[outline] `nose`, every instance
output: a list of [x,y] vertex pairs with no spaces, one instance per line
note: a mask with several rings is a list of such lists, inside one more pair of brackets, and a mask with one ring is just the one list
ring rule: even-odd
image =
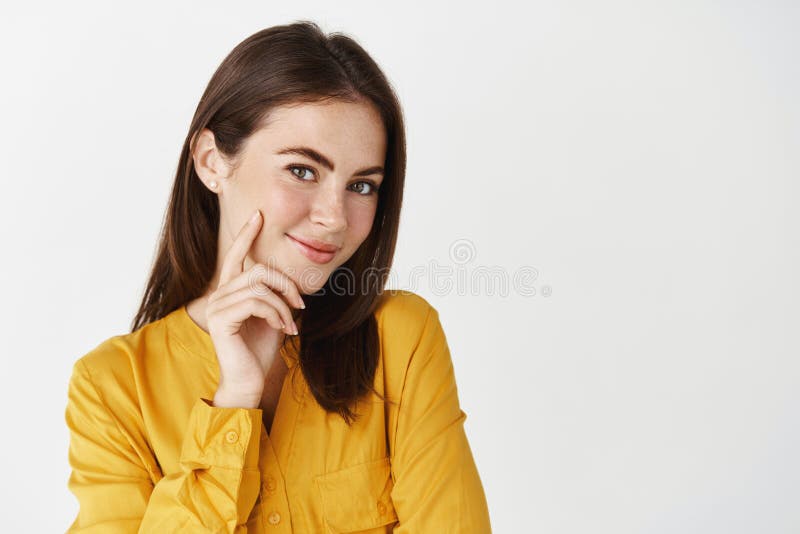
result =
[[345,205],[345,192],[340,190],[333,190],[320,188],[314,199],[312,207],[310,211],[310,218],[313,223],[324,226],[328,234],[337,234],[343,232],[347,226],[347,219]]

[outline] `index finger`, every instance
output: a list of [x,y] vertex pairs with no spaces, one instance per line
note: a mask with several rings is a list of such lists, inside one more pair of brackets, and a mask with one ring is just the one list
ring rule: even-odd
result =
[[240,230],[226,254],[222,266],[218,288],[224,285],[243,272],[244,268],[243,266],[246,256],[252,245],[253,240],[257,234],[262,220],[260,210],[256,210],[254,214]]

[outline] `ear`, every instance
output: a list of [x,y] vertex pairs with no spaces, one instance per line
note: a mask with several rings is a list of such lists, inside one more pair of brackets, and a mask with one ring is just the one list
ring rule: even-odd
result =
[[192,153],[195,171],[200,179],[211,192],[218,193],[221,191],[224,180],[228,177],[230,171],[230,167],[224,159],[216,146],[215,137],[213,132],[207,128],[205,128],[193,136],[194,143]]

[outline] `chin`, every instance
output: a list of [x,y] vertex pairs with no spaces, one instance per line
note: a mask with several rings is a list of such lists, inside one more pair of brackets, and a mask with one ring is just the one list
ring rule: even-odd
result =
[[[332,274],[345,263],[338,258],[331,262],[326,264],[319,264],[312,261],[305,261],[289,262],[280,266],[281,270],[289,276],[303,295],[311,295],[324,288]],[[341,280],[340,284],[345,288],[352,282]]]
[[311,265],[299,265],[289,265],[287,269],[279,269],[286,274],[296,286],[301,295],[309,295],[316,292],[325,285],[330,273],[322,272],[317,266]]

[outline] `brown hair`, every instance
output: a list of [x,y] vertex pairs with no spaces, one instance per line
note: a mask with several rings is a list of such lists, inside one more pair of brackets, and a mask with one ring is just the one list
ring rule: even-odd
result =
[[220,211],[218,197],[204,186],[194,170],[192,154],[194,136],[205,127],[214,133],[216,145],[225,157],[235,161],[248,137],[266,124],[270,111],[277,106],[337,99],[351,102],[364,101],[372,103],[379,112],[387,134],[385,176],[380,188],[376,214],[370,234],[350,259],[331,274],[324,287],[304,299],[307,307],[299,312],[299,366],[315,399],[324,410],[340,414],[349,426],[358,416],[349,407],[370,390],[383,399],[372,385],[379,356],[379,338],[374,313],[379,304],[393,258],[398,232],[406,163],[404,120],[397,96],[377,64],[355,40],[338,32],[326,36],[315,22],[304,20],[260,30],[236,46],[217,68],[199,102],[184,143],[152,270],[138,311],[131,326],[132,331],[161,318],[205,293],[216,269]]

